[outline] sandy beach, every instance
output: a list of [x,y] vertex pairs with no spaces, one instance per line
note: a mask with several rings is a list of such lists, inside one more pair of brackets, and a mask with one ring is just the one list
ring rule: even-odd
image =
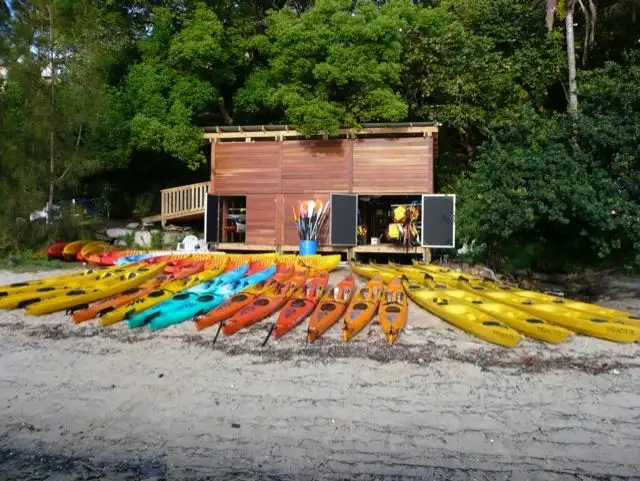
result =
[[[154,333],[145,330],[131,331],[124,324],[102,329],[93,321],[75,326],[64,313],[32,318],[20,310],[0,312],[0,480],[153,479],[293,480],[368,479],[483,480],[640,480],[640,344],[625,345],[579,336],[558,347],[527,339],[517,348],[509,351],[469,336],[411,303],[408,326],[396,345],[387,347],[378,324],[373,323],[352,342],[343,344],[337,325],[319,342],[307,346],[303,327],[261,348],[269,320],[214,343],[215,328],[198,333],[189,322]],[[634,291],[607,298],[606,303],[640,314],[640,299]],[[0,284],[55,274],[51,272],[18,274],[0,270]],[[334,281],[346,273],[344,268],[331,273]]]

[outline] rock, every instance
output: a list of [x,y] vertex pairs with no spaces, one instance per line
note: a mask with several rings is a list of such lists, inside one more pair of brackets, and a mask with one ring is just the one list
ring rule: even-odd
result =
[[139,223],[134,222],[132,223],[127,224],[126,228],[129,229],[137,229],[139,227]]
[[139,246],[144,247],[149,247],[151,244],[151,233],[147,231],[136,231],[134,235],[134,243]]
[[179,232],[165,232],[164,235],[163,239],[163,243],[166,245],[171,245],[175,248],[180,241],[181,241],[184,236],[185,235]]
[[117,239],[124,236],[129,235],[130,235],[134,232],[130,229],[120,228],[110,228],[112,229],[107,229],[106,233],[107,237],[111,238],[112,239]]

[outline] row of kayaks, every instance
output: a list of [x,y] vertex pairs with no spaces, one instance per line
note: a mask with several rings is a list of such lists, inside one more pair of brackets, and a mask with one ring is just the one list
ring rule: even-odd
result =
[[407,296],[420,306],[453,325],[484,340],[506,347],[515,347],[524,336],[551,343],[562,343],[576,333],[624,343],[640,341],[640,318],[630,313],[548,294],[520,289],[436,265],[351,264],[352,271],[368,281],[359,289],[351,272],[330,288],[328,273],[337,266],[340,256],[287,256],[257,255],[250,262],[246,256],[193,254],[189,255],[164,254],[139,257],[140,253],[127,255],[129,261],[108,266],[99,266],[63,275],[0,286],[0,308],[24,308],[31,316],[66,310],[77,324],[97,318],[103,327],[125,322],[131,329],[146,326],[153,331],[191,319],[199,331],[218,324],[218,334],[231,335],[280,311],[269,332],[277,338],[289,332],[308,318],[307,339],[313,342],[342,319],[343,340],[348,341],[364,329],[377,315],[384,335],[389,343],[395,342],[406,323],[408,311]]
[[255,254],[228,254],[220,251],[196,253],[162,250],[123,249],[109,244],[103,241],[86,240],[56,242],[45,249],[49,258],[84,262],[96,266],[109,266],[129,264],[155,258],[156,262],[165,261],[174,261],[183,259],[210,262],[238,264],[246,262],[259,262],[265,264],[290,264],[331,271],[337,267],[341,260],[340,254],[332,255],[317,255],[300,256],[293,254],[281,254],[274,252]]
[[74,261],[87,262],[88,257],[110,250],[115,249],[104,241],[84,240],[66,241],[57,242],[52,245],[48,246],[45,250],[47,257],[51,259],[59,259],[69,261]]
[[562,343],[576,333],[622,343],[640,341],[640,318],[631,313],[542,293],[503,285],[492,280],[463,273],[440,266],[415,262],[412,266],[393,264],[351,264],[352,270],[368,280],[377,276],[388,282],[400,277],[408,297],[423,308],[453,325],[484,340],[506,347],[515,347],[524,336],[551,343]]
[[307,339],[312,343],[344,317],[343,336],[345,341],[352,339],[378,314],[384,334],[389,343],[393,343],[404,326],[407,316],[407,301],[400,279],[385,286],[380,276],[371,279],[362,289],[356,290],[354,277],[351,272],[330,288],[328,270],[289,264],[266,264],[259,262],[236,264],[226,262],[220,265],[207,264],[194,256],[188,260],[168,261],[155,257],[129,264],[94,268],[65,275],[0,286],[0,308],[24,308],[29,315],[40,315],[66,310],[76,324],[98,318],[102,327],[124,322],[132,329],[146,326],[152,331],[191,320],[199,331],[218,324],[218,334],[232,335],[280,311],[269,331],[269,336],[282,337],[308,318]]

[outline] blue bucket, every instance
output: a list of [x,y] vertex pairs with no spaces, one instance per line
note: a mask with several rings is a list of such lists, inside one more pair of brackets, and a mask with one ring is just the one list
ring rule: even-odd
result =
[[316,240],[301,240],[299,244],[299,255],[302,256],[314,255],[317,253],[317,249],[318,245]]

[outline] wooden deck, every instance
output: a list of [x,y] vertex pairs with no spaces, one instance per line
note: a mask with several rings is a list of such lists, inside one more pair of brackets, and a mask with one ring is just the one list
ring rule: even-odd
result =
[[[350,248],[348,247],[343,247],[323,245],[318,246],[318,253],[324,254],[335,253],[345,253],[349,259],[356,258],[358,254],[373,254],[420,255],[426,263],[431,261],[431,252],[429,248],[419,247],[413,247],[409,248],[387,244],[380,244],[378,245],[362,245]],[[282,253],[293,253],[298,251],[299,247],[298,245],[247,244],[238,242],[239,243],[220,243],[214,244],[216,250],[228,252],[271,252],[276,251]]]
[[204,217],[207,198],[210,186],[210,182],[202,182],[200,183],[187,185],[161,190],[161,211],[160,215],[155,215],[142,218],[143,222],[154,222],[161,221],[163,226],[170,220],[190,220]]

